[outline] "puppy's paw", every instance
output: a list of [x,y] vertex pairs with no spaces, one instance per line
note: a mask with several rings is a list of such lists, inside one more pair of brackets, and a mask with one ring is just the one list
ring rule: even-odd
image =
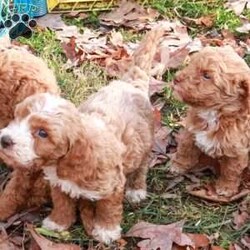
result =
[[237,194],[238,190],[237,188],[233,188],[226,185],[221,184],[223,183],[217,182],[216,185],[216,193],[221,196],[230,197],[236,194]]
[[143,200],[146,199],[147,195],[147,194],[146,190],[142,189],[127,189],[125,195],[128,200],[132,203],[138,203]]
[[182,164],[180,164],[176,161],[172,159],[171,158],[169,172],[174,175],[184,175],[187,171]]
[[187,166],[186,168],[185,165],[181,162],[186,162],[175,154],[177,153],[170,155],[170,165],[169,172],[173,174],[174,175],[181,175],[186,174],[187,170]]
[[54,221],[49,218],[51,217],[48,217],[44,219],[42,223],[42,226],[47,229],[60,232],[68,229],[68,227],[64,225],[60,225],[55,222]]
[[171,165],[169,169],[169,172],[174,175],[182,175],[186,173],[186,170],[182,167],[179,165],[175,163],[171,162]]
[[100,242],[107,244],[109,244],[114,241],[119,239],[121,236],[121,229],[120,225],[115,226],[113,229],[109,229],[104,227],[98,226],[100,225],[95,225],[93,230],[92,233],[91,233],[94,238]]

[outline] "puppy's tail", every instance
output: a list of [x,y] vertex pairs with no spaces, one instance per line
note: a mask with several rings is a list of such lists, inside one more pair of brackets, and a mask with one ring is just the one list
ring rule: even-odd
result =
[[121,80],[125,81],[146,92],[148,92],[149,87],[150,73],[152,66],[153,60],[156,53],[157,48],[164,33],[164,29],[160,28],[156,28],[148,32],[144,38],[141,42],[139,46],[134,53],[132,57],[132,63],[130,66],[129,70],[125,73],[121,79]]

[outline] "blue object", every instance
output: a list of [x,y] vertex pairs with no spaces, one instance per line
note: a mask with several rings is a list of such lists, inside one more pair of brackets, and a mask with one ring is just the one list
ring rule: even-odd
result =
[[8,33],[8,30],[4,27],[4,23],[9,13],[9,0],[0,0],[0,38]]
[[25,13],[29,15],[30,17],[30,18],[43,16],[43,15],[47,14],[47,1],[45,0],[14,0],[15,12],[17,12],[19,14],[23,14]]

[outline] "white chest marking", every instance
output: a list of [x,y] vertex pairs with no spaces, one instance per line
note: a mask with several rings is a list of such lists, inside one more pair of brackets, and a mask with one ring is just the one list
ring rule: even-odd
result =
[[196,145],[203,151],[208,154],[215,151],[218,145],[218,141],[214,138],[209,138],[209,134],[211,131],[212,130],[216,128],[217,122],[217,115],[216,111],[204,111],[200,113],[199,116],[207,122],[207,130],[199,131],[195,131],[195,137]]
[[61,190],[66,193],[72,198],[85,198],[91,200],[98,200],[102,198],[101,194],[99,192],[95,191],[87,190],[79,187],[78,185],[71,181],[67,180],[63,180],[59,178],[56,172],[56,167],[48,167],[44,168],[45,179],[49,181],[52,186],[56,186],[60,187]]

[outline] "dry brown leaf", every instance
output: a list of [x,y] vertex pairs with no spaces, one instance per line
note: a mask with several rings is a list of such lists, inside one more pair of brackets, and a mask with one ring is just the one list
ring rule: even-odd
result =
[[173,188],[184,180],[184,177],[182,176],[177,176],[171,180],[168,180],[168,184],[166,188],[166,192],[167,191]]
[[233,219],[234,227],[237,231],[239,229],[247,223],[249,223],[250,221],[250,200],[246,199],[244,201],[243,200],[239,206],[239,210],[233,213]]
[[250,194],[250,190],[248,189],[244,189],[242,190],[237,194],[231,197],[229,197],[219,196],[215,191],[213,185],[209,185],[209,184],[201,186],[196,184],[192,185],[188,185],[186,188],[187,192],[188,193],[194,196],[204,199],[216,202],[225,203],[229,203],[238,200],[243,197],[248,196],[246,195]]
[[69,42],[68,43],[64,42],[63,41],[61,45],[66,56],[73,64],[77,65],[79,64],[84,53],[82,50],[78,49],[77,50],[76,39],[75,37],[71,37]]
[[119,32],[113,31],[111,32],[110,41],[113,46],[123,46],[123,37],[121,33]]
[[228,0],[226,4],[225,2],[225,7],[229,9],[234,11],[236,15],[238,15],[239,16],[243,11],[245,7],[250,8],[250,0]]
[[230,250],[243,250],[238,244],[234,243],[232,244],[230,244],[229,249]]
[[[186,235],[191,239],[194,245],[194,248],[190,247],[190,249],[196,250],[201,249],[213,249],[214,246],[210,246],[210,241],[206,234],[195,234],[187,233]],[[185,250],[188,249],[184,246],[181,246],[175,245],[174,246],[172,250]],[[222,248],[218,248],[218,250],[223,250]]]
[[70,11],[72,12],[66,13],[63,15],[68,18],[73,18],[71,19],[75,18],[79,18],[77,19],[83,20],[89,17],[90,16],[86,13],[78,11]]
[[157,93],[159,93],[163,92],[163,91],[166,86],[166,82],[158,80],[154,79],[156,78],[152,78],[150,79],[149,88],[149,95],[152,96]]
[[247,249],[250,249],[250,236],[249,235],[247,236],[248,235],[244,236],[241,240],[242,245]]
[[107,25],[108,26],[112,26],[116,27],[123,26],[132,28],[136,30],[140,30],[145,29],[146,24],[150,21],[152,21],[156,19],[159,15],[159,14],[156,10],[149,8],[146,9],[142,6],[135,2],[123,0],[121,3],[119,7],[108,13],[103,13],[105,14],[100,15],[101,24]]
[[168,127],[162,126],[157,128],[156,127],[154,142],[153,151],[157,154],[167,155],[166,154],[166,149],[168,142],[167,138],[170,132],[170,129]]
[[183,46],[185,47],[182,47],[178,49],[171,53],[170,54],[170,58],[168,64],[167,63],[168,68],[176,69],[177,68],[182,64],[189,53],[190,50],[189,50],[187,46]]
[[[46,16],[40,17],[36,19],[37,23],[37,25],[43,28],[48,28],[55,31],[60,30],[67,30],[70,26],[66,25],[63,21],[61,17],[61,14],[47,14]],[[77,29],[77,27],[75,26],[73,26],[76,31]]]
[[174,243],[181,246],[194,246],[193,242],[186,234],[182,233],[183,222],[179,222],[167,225],[158,225],[145,222],[140,222],[135,225],[127,232],[126,237],[138,237],[144,239],[137,244],[141,250],[171,250]]
[[3,229],[0,234],[0,249],[3,250],[21,250],[22,248],[15,245],[8,236],[6,232]]
[[242,26],[236,28],[237,31],[241,33],[249,33],[250,31],[250,22],[244,22]]
[[207,235],[203,234],[195,234],[187,233],[187,236],[194,242],[195,248],[195,249],[206,248],[209,246],[210,242],[209,237],[208,239]]
[[206,15],[208,16],[203,16],[199,18],[198,18],[196,23],[199,25],[202,25],[208,28],[212,27],[214,25],[215,17],[214,15]]
[[250,217],[249,213],[246,211],[242,211],[244,212],[237,212],[237,214],[234,214],[234,221],[235,227],[236,229],[240,229],[248,220],[249,222]]
[[193,23],[200,26],[205,26],[207,28],[211,28],[214,24],[215,19],[215,15],[214,14],[212,15],[201,16],[200,18],[195,18],[183,17],[182,19],[187,23]]
[[80,250],[80,247],[76,245],[72,244],[55,243],[38,234],[34,229],[32,225],[28,224],[27,227],[33,238],[39,246],[41,250]]

